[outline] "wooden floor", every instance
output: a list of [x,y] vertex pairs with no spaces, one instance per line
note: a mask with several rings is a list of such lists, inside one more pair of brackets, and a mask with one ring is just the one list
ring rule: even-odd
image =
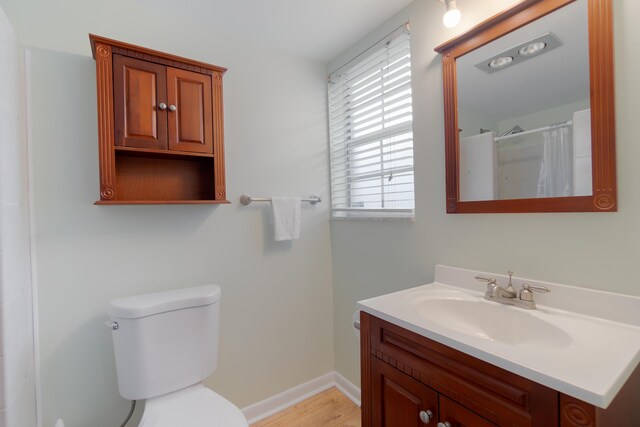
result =
[[360,408],[338,390],[334,387],[325,391],[287,409],[252,425],[251,427],[320,427],[324,426],[331,427],[361,427],[360,412]]

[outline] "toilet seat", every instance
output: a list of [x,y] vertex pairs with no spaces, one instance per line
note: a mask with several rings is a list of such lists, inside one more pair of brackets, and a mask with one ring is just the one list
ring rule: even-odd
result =
[[247,420],[239,409],[226,399],[199,383],[182,390],[146,400],[144,414],[138,427],[248,427]]

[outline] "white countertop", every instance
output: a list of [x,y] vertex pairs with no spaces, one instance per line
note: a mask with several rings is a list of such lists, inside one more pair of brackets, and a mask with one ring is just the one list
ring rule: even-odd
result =
[[[518,290],[523,282],[548,287],[553,291],[545,295],[535,294],[538,310],[525,310],[484,300],[484,286],[474,280],[473,276],[482,275],[496,278],[501,286],[506,284],[506,276],[442,266],[436,266],[436,282],[429,284],[361,301],[358,307],[368,313],[443,344],[561,392],[602,408],[609,405],[640,362],[640,297],[631,296],[517,278],[512,281]],[[425,318],[415,307],[415,302],[428,299],[449,299],[473,301],[479,304],[500,304],[500,318],[508,318],[510,310],[524,312],[539,320],[556,326],[568,335],[560,344],[546,346],[542,344],[510,344],[455,330]]]

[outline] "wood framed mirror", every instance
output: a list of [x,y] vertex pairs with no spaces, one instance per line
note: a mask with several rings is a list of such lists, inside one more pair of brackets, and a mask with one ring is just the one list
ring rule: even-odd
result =
[[447,213],[586,212],[611,212],[617,210],[616,187],[612,0],[525,0],[476,26],[465,33],[435,48],[442,55],[445,123]]

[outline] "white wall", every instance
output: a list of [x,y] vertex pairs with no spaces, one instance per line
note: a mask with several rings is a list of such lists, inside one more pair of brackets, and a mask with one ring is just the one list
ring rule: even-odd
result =
[[640,28],[635,20],[640,14],[640,3],[633,0],[614,1],[617,157],[619,212],[611,213],[446,215],[445,210],[445,186],[442,75],[441,58],[433,48],[514,3],[510,0],[473,1],[461,0],[457,3],[463,14],[461,26],[449,31],[440,23],[444,8],[438,1],[415,1],[373,34],[329,65],[329,71],[340,65],[350,56],[366,47],[407,18],[411,18],[413,75],[416,196],[416,223],[400,222],[333,221],[331,226],[334,279],[334,324],[336,369],[352,381],[358,384],[359,372],[357,339],[352,332],[351,317],[358,300],[430,282],[433,278],[434,265],[438,263],[486,271],[505,272],[513,269],[518,276],[639,295],[640,289],[636,268],[640,243],[640,167],[640,145],[637,138],[640,103],[637,93],[640,58],[633,54],[640,39]]
[[23,426],[28,427],[35,426],[36,410],[35,394],[31,267],[30,258],[30,237],[26,134],[25,130],[22,56],[12,26],[0,7],[0,426]]
[[[67,427],[110,427],[121,424],[129,404],[118,396],[110,332],[104,327],[106,303],[116,297],[214,282],[222,286],[220,355],[218,371],[205,382],[241,408],[333,370],[332,298],[328,203],[303,206],[301,240],[274,243],[268,203],[241,206],[237,201],[242,193],[258,196],[316,194],[328,201],[326,102],[326,78],[324,66],[295,58],[233,39],[210,28],[164,14],[128,0],[79,0],[45,1],[1,0],[21,42],[31,46],[34,201],[39,303],[43,415],[43,426],[49,427],[61,416]],[[98,172],[95,65],[90,56],[89,32],[228,67],[224,80],[227,184],[231,206],[93,206],[98,194]]]
[[468,111],[458,107],[458,127],[463,130],[459,132],[459,138],[465,138],[480,134],[480,129],[490,130],[498,133],[498,121],[475,111]]

